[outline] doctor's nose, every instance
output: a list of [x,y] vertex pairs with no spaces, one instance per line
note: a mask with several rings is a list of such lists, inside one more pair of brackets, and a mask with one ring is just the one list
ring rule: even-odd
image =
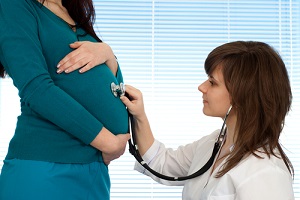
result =
[[206,84],[206,81],[204,82],[198,86],[198,90],[203,93],[206,93],[207,92],[207,88],[205,82]]

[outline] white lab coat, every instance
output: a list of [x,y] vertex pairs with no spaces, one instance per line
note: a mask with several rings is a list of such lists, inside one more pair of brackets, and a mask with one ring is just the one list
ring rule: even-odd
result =
[[[274,156],[268,158],[265,154],[257,153],[265,159],[258,158],[253,155],[249,156],[220,178],[214,178],[215,175],[225,161],[210,175],[211,169],[199,177],[185,181],[167,181],[159,179],[147,171],[137,162],[134,169],[151,177],[156,181],[165,185],[179,185],[184,186],[182,194],[182,199],[187,200],[294,200],[294,196],[292,184],[293,180],[287,168],[282,160]],[[193,173],[202,167],[210,157],[214,143],[219,132],[219,129],[211,134],[199,140],[185,146],[181,146],[176,150],[166,148],[163,144],[156,140],[143,157],[144,161],[148,163],[151,168],[165,175],[179,177],[188,175]]]

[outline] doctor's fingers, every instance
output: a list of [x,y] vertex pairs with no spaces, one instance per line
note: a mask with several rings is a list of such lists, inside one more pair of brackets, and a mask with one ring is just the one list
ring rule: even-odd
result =
[[143,102],[138,100],[131,100],[129,99],[125,96],[121,96],[120,98],[123,103],[127,108],[130,113],[134,116],[137,116],[141,114],[139,113],[142,113],[144,109],[143,106]]
[[138,89],[130,85],[125,85],[125,89],[126,95],[130,100],[142,100],[143,96],[142,98],[142,92]]
[[120,98],[125,105],[129,108],[133,109],[134,105],[135,107],[143,104],[143,99],[141,91],[137,89],[130,85],[125,85],[125,96],[120,97]]
[[134,105],[135,107],[134,103],[131,102],[127,96],[121,96],[120,99],[123,103],[128,109],[131,114],[132,112],[133,109],[134,111]]
[[145,115],[145,111],[143,101],[141,101],[135,100],[131,102],[128,98],[123,96],[122,98],[121,96],[121,101],[124,103],[127,108],[129,113],[132,114],[133,117],[137,119],[143,119],[146,114]]

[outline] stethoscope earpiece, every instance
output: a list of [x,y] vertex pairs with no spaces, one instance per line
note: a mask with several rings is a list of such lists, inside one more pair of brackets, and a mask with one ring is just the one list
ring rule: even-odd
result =
[[232,108],[232,106],[231,104],[226,114],[226,115],[225,117],[226,119],[229,114]]

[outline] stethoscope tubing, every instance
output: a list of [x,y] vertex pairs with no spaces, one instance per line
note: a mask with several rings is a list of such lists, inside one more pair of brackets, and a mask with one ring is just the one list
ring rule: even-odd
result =
[[224,118],[223,124],[221,130],[215,143],[214,142],[214,147],[211,156],[207,162],[204,166],[194,173],[190,175],[182,177],[173,177],[165,175],[162,174],[156,171],[149,167],[149,166],[143,159],[139,152],[135,137],[136,134],[133,128],[134,126],[133,121],[133,117],[128,111],[129,125],[129,131],[131,134],[131,138],[128,142],[129,146],[129,151],[141,165],[151,173],[157,177],[165,180],[172,181],[183,181],[194,178],[200,176],[210,169],[209,168],[213,165],[216,156],[222,144],[226,134],[226,123],[225,123],[230,111],[231,111],[232,106],[230,106]]

